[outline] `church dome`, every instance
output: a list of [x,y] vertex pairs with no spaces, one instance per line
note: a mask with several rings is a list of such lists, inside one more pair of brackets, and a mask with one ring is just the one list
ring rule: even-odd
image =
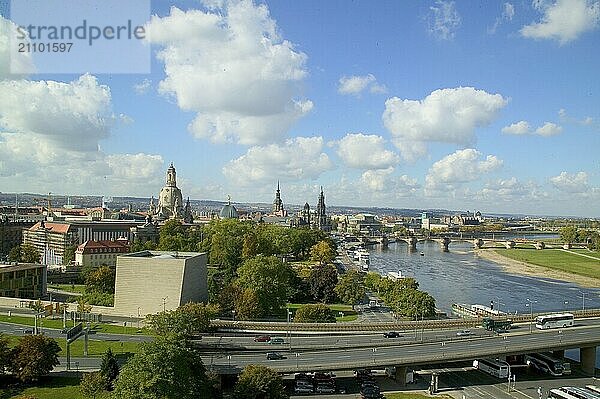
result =
[[224,205],[220,212],[220,218],[225,219],[238,219],[239,217],[237,210],[231,203],[229,200],[228,203]]

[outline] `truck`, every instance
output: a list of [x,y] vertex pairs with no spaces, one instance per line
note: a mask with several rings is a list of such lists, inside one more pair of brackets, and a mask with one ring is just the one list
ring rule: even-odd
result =
[[509,319],[505,320],[498,320],[491,318],[483,318],[482,327],[489,331],[501,332],[510,329],[513,321]]

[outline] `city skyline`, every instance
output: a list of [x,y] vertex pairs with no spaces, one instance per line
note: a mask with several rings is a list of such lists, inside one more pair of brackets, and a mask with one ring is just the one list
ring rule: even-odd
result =
[[229,193],[236,202],[272,202],[277,180],[281,182],[283,204],[313,202],[324,185],[328,206],[344,206],[474,210],[497,213],[600,217],[600,167],[597,154],[600,142],[599,88],[600,55],[595,50],[600,42],[600,3],[587,0],[560,0],[553,2],[494,2],[474,8],[464,1],[392,2],[295,2],[204,1],[153,2],[148,29],[152,53],[150,74],[28,74],[20,77],[9,73],[7,32],[14,28],[6,2],[0,2],[0,115],[0,191],[147,197],[157,194],[164,183],[164,173],[171,161],[177,169],[179,186],[186,198],[224,201]]

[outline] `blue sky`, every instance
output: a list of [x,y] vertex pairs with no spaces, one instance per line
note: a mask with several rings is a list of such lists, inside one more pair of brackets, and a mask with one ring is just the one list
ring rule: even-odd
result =
[[329,205],[437,208],[594,217],[600,217],[600,54],[600,2],[591,0],[519,1],[474,3],[467,1],[305,1],[211,1],[151,2],[152,18],[147,25],[151,47],[151,74],[98,73],[92,70],[76,74],[10,73],[7,35],[14,27],[7,4],[0,6],[2,29],[0,39],[0,191],[149,196],[159,193],[169,161],[175,164],[183,194],[195,199],[224,200],[229,193],[235,202],[272,201],[276,184],[280,180],[284,203],[315,203],[322,184]]

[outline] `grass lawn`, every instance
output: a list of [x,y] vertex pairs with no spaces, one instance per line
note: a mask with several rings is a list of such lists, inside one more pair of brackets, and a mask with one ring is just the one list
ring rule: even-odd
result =
[[[122,325],[105,323],[91,323],[90,327],[97,332],[120,334],[136,335],[137,334],[150,335],[147,329],[143,328],[142,327],[139,334],[137,327],[130,326],[132,322],[128,322],[128,327],[123,327]],[[5,322],[29,326],[34,326],[34,318],[32,317],[13,315],[9,317],[6,315],[0,315],[0,322]],[[62,319],[43,318],[38,320],[38,326],[44,328],[63,329],[63,323]],[[73,327],[73,322],[69,320],[67,322],[67,327]]]
[[75,285],[67,284],[49,284],[47,288],[54,289],[72,293],[84,294],[85,292],[85,285],[83,284],[73,284]]
[[549,249],[540,250],[532,249],[498,249],[496,253],[515,260],[566,272],[593,278],[600,278],[600,260],[596,260],[584,257],[559,250]]
[[[35,387],[15,386],[8,388],[0,388],[0,399],[12,399],[20,397],[24,395],[30,395],[40,399],[88,399],[81,395],[79,389],[80,377],[44,377],[39,381]],[[103,398],[102,396],[98,396],[97,399]],[[0,386],[5,386],[1,382]]]
[[[128,353],[137,353],[139,350],[139,343],[137,342],[101,341],[90,339],[88,343],[88,355],[92,357],[101,357],[109,347],[112,351],[116,355]],[[71,344],[71,356],[76,357],[83,357],[84,338],[83,337]],[[66,339],[56,339],[57,342],[61,349],[59,356],[66,357]],[[17,345],[21,337],[17,336],[5,335],[11,347]],[[1,395],[0,399],[4,399]]]

